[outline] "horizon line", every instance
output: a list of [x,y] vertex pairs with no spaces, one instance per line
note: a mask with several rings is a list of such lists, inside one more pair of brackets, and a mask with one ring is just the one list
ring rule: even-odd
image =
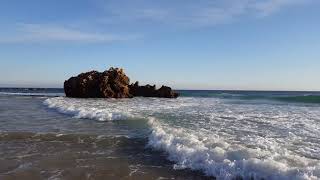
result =
[[[180,88],[176,89],[172,88],[173,90],[178,91],[248,91],[265,92],[320,92],[320,90],[265,90],[259,89],[261,90],[253,89],[196,89],[184,88],[186,89]],[[0,84],[0,88],[3,89],[8,89],[12,88],[19,89],[65,89],[62,87],[23,87],[5,86],[1,86]]]

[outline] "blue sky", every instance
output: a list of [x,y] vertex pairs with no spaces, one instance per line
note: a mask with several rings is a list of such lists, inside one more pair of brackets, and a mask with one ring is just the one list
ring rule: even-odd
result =
[[0,7],[0,86],[39,87],[62,87],[63,81],[69,77],[78,73],[94,69],[102,71],[111,66],[123,67],[133,82],[138,79],[141,83],[166,84],[178,89],[244,89],[267,90],[320,90],[320,22],[320,1],[316,0],[159,0],[32,0],[25,1],[17,0],[2,0]]

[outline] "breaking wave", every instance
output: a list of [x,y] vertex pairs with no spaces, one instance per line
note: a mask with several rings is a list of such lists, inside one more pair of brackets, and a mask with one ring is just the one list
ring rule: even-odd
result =
[[[318,161],[313,162],[305,158],[294,155],[284,149],[281,153],[276,153],[267,149],[255,148],[251,148],[241,145],[233,145],[228,143],[221,137],[213,137],[202,135],[197,132],[190,131],[180,128],[179,129],[164,126],[160,124],[152,118],[149,122],[153,129],[149,139],[148,145],[160,150],[167,151],[169,160],[176,162],[174,169],[180,169],[189,168],[193,170],[201,170],[207,175],[216,177],[218,179],[235,179],[237,178],[250,179],[293,180],[304,179],[320,179],[320,165]],[[287,163],[294,163],[302,167],[290,167]],[[277,148],[275,143],[272,148]]]
[[150,131],[147,146],[166,152],[169,160],[175,162],[174,169],[185,169],[200,170],[209,176],[213,176],[219,179],[234,179],[238,177],[249,179],[294,180],[306,179],[313,180],[320,178],[320,128],[319,123],[320,112],[318,107],[300,106],[286,106],[271,104],[236,104],[216,98],[179,98],[175,100],[151,98],[138,98],[118,100],[112,99],[105,100],[91,99],[78,99],[59,97],[45,100],[44,104],[62,113],[69,114],[77,118],[86,118],[101,121],[143,118],[148,120]]
[[89,106],[85,106],[87,105],[79,102],[80,100],[73,99],[57,98],[52,98],[44,101],[44,104],[48,106],[49,108],[53,108],[57,110],[58,112],[71,115],[75,117],[76,118],[86,118],[101,121],[115,120],[126,119],[130,118],[131,115],[128,113],[117,111],[113,111],[109,109],[105,108],[106,109]]

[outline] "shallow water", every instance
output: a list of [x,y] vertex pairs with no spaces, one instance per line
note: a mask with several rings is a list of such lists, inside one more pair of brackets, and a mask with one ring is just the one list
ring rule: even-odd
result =
[[146,119],[135,119],[116,121],[106,121],[102,122],[86,118],[76,119],[72,115],[60,113],[53,109],[48,108],[43,102],[49,97],[11,96],[0,96],[0,180],[15,179],[31,180],[42,179],[72,179],[76,180],[81,179],[209,179],[201,172],[194,172],[190,170],[175,170],[172,168],[174,163],[166,159],[167,153],[162,151],[158,151],[147,146],[148,140],[147,136],[150,132]]
[[15,132],[13,133],[1,133],[0,138],[1,159],[0,160],[0,179],[21,179],[25,180],[46,179],[72,179],[76,180],[81,179],[206,179],[201,173],[197,173],[190,171],[176,171],[172,169],[172,163],[166,159],[166,154],[149,148],[145,148],[146,139],[134,138],[101,136],[78,134],[61,134],[49,133],[45,134],[22,132]]
[[263,98],[256,98],[257,93],[249,94],[224,92],[220,95],[193,95],[199,92],[192,92],[177,99],[142,98],[124,99],[75,99],[63,97],[21,96],[7,94],[0,96],[1,103],[0,108],[0,145],[1,161],[6,162],[6,166],[0,167],[0,174],[7,178],[23,175],[36,175],[41,178],[68,178],[86,177],[90,179],[108,178],[131,179],[155,179],[159,178],[202,179],[213,177],[220,179],[233,179],[239,177],[246,179],[320,179],[320,104],[312,102],[308,103],[299,101],[293,102],[277,98],[285,98],[309,96],[304,94],[290,93],[283,93],[270,97],[270,93],[265,93]]

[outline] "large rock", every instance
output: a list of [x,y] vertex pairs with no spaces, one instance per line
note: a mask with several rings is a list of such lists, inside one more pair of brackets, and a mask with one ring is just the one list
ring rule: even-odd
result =
[[110,68],[109,70],[102,72],[92,71],[78,75],[77,77],[72,77],[68,80],[64,82],[64,87],[65,93],[67,97],[88,98],[127,98],[133,96],[129,92],[128,85],[129,87],[129,79],[124,73],[122,69],[116,68]]
[[144,86],[139,86],[138,81],[134,84],[129,85],[130,83],[129,77],[126,76],[122,69],[116,68],[110,68],[109,70],[102,72],[92,71],[80,74],[76,77],[72,77],[68,80],[64,82],[64,90],[67,97],[86,98],[130,98],[134,96],[153,97],[175,98],[179,95],[173,91],[170,87],[163,86],[157,90],[155,86],[148,85]]

